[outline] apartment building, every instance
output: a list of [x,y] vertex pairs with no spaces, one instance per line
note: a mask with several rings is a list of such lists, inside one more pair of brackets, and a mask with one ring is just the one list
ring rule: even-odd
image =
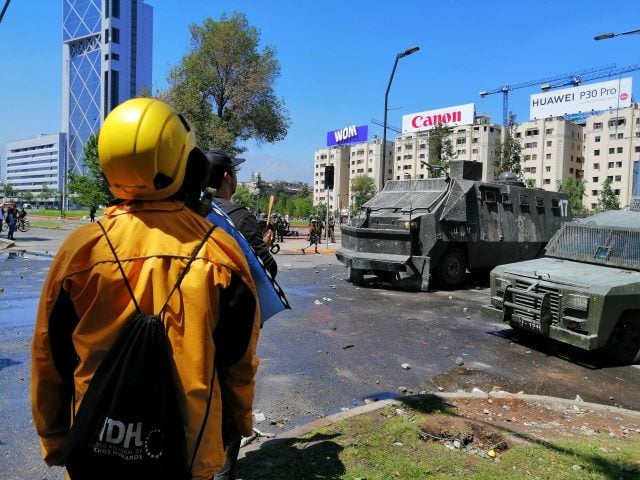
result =
[[[461,125],[452,127],[451,143],[456,158],[462,160],[471,160],[483,163],[483,181],[489,181],[493,179],[494,173],[494,151],[496,143],[500,140],[502,127],[491,123],[489,117],[480,115],[474,118],[474,123],[470,125]],[[394,147],[394,161],[393,179],[397,180],[410,179],[421,179],[431,177],[429,170],[424,164],[429,162],[429,130],[422,131],[405,133],[395,138]]]
[[376,138],[368,142],[361,142],[348,145],[338,145],[316,150],[314,157],[313,205],[327,204],[324,173],[326,165],[334,165],[334,188],[329,193],[329,207],[330,211],[346,212],[352,203],[351,186],[352,179],[360,175],[367,175],[373,179],[377,190],[382,188],[385,181],[390,179],[393,171],[393,142],[387,141],[387,149],[385,163],[386,174],[383,182],[382,175],[382,139]]
[[583,139],[583,127],[577,123],[567,120],[563,117],[551,117],[521,123],[516,129],[515,136],[521,143],[521,166],[523,177],[528,184],[551,191],[558,191],[563,179],[568,176],[582,178],[584,174]]
[[583,149],[584,165],[585,197],[583,202],[586,208],[591,209],[596,208],[599,196],[602,190],[602,185],[607,178],[612,180],[611,188],[618,197],[622,209],[630,203],[632,197],[640,197],[640,109],[637,103],[628,107],[621,109],[612,109],[597,115],[588,117],[583,132]]
[[43,186],[54,191],[62,191],[64,179],[61,172],[65,172],[66,146],[66,139],[64,133],[44,134],[25,139],[7,142],[5,146],[6,152],[6,181],[16,190],[16,196],[21,197],[26,193],[36,196],[43,190]]

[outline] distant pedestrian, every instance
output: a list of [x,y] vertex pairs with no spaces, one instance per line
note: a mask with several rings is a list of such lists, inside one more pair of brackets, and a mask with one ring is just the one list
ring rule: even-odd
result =
[[91,206],[89,215],[90,217],[90,222],[93,223],[95,222],[96,207],[95,206]]
[[8,226],[8,233],[7,238],[14,241],[14,237],[13,235],[15,231],[18,218],[18,213],[16,208],[14,204],[9,204],[7,211],[7,215],[6,219]]
[[318,253],[319,233],[317,222],[313,220],[310,227],[309,232],[308,238],[309,242],[310,242],[308,246],[301,249],[303,254],[306,254],[306,249],[311,247],[313,244],[315,247],[315,253]]
[[4,204],[0,204],[0,232],[2,229],[2,227],[5,215]]

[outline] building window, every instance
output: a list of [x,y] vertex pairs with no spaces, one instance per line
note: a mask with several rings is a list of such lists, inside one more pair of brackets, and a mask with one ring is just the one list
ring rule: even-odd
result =
[[616,161],[616,167],[621,168],[622,166],[622,161],[618,161],[617,163]]
[[599,163],[595,163],[594,162],[593,167],[595,170],[599,170],[600,166],[600,164]]
[[591,196],[597,196],[598,194],[598,190],[592,190],[591,194],[593,195]]
[[613,168],[614,166],[614,162],[608,162],[608,164],[607,168]]
[[[111,0],[111,12],[113,17],[116,18],[120,18],[120,0]],[[109,0],[107,0],[107,5],[109,2]]]
[[615,150],[614,148],[609,148],[609,152],[607,153],[611,154],[614,154]]
[[600,150],[598,149],[599,150],[594,150],[594,156],[599,156],[600,154]]
[[623,153],[623,147],[617,147],[616,152],[617,153]]
[[111,41],[114,43],[119,44],[120,42],[120,30],[117,28],[112,28],[111,31]]
[[527,142],[529,143],[525,143],[525,148],[537,148],[537,142]]
[[602,129],[602,125],[603,126],[602,122],[594,122],[593,126],[594,130],[598,130]]
[[617,175],[614,177],[614,181],[619,182],[621,181],[621,175]]
[[549,134],[553,134],[553,128],[549,128],[545,130],[545,133],[549,135]]
[[547,147],[551,147],[552,145],[552,141],[547,141],[546,144]]
[[551,183],[551,180],[549,179],[544,179],[543,182],[543,184],[547,185]]
[[592,182],[594,183],[598,183],[599,179],[599,177],[592,177]]
[[601,137],[599,136],[595,136],[594,142],[595,140],[595,142],[599,142],[601,141]]
[[472,154],[477,155],[478,153],[478,149],[472,149]]
[[456,140],[456,145],[461,145],[466,144],[466,139],[464,138],[459,138],[457,139]]
[[548,152],[545,156],[546,159],[551,159],[551,154],[549,153]]
[[569,171],[570,174],[573,174],[574,173],[574,169],[572,168],[570,168]]
[[545,169],[546,172],[550,172],[551,171],[551,167],[550,166],[546,166]]
[[616,118],[609,120],[608,125],[610,127],[624,126],[626,122],[625,119],[626,118]]

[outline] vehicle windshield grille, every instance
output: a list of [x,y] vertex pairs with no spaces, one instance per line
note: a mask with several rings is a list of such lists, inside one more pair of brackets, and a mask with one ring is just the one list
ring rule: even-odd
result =
[[546,248],[546,256],[612,266],[636,270],[640,270],[640,231],[620,227],[602,226],[583,224],[565,223],[548,244]]

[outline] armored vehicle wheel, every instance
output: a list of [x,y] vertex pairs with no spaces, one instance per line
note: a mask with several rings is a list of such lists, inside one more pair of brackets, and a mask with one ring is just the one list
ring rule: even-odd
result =
[[466,273],[466,260],[464,255],[460,249],[456,248],[449,248],[443,255],[435,270],[436,278],[440,287],[444,289],[454,289],[460,287],[464,280]]
[[349,280],[355,285],[358,285],[363,283],[364,279],[364,270],[360,269],[356,269],[352,267],[348,267]]
[[606,355],[614,361],[626,364],[640,362],[640,312],[627,312],[621,316],[611,335],[605,348]]

